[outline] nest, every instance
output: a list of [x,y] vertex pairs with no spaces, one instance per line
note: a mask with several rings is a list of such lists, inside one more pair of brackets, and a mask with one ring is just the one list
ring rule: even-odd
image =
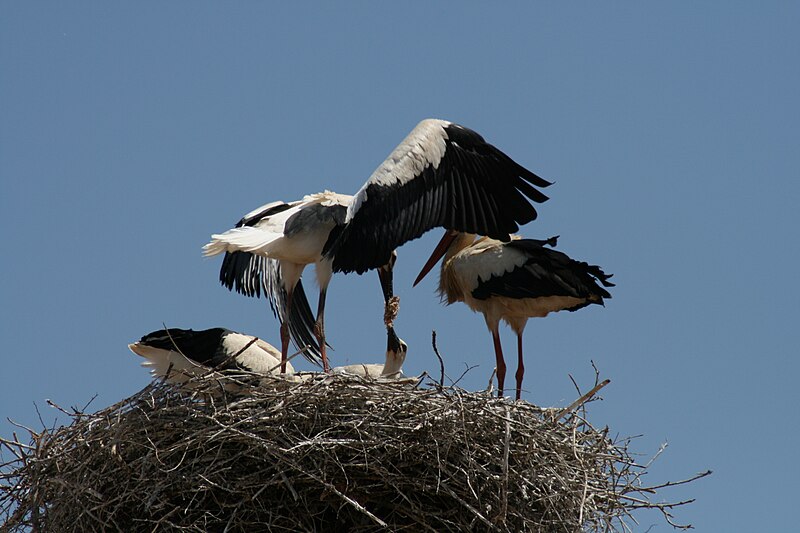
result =
[[297,383],[274,379],[236,395],[219,390],[189,394],[169,385],[153,384],[124,401],[93,414],[70,410],[71,424],[31,433],[29,443],[0,438],[0,518],[2,531],[257,531],[628,531],[638,508],[658,508],[672,525],[670,509],[688,502],[650,503],[653,492],[674,483],[645,487],[641,480],[645,467],[637,464],[627,449],[631,441],[613,442],[606,430],[596,430],[586,421],[584,409],[549,409],[434,384],[371,381],[360,378],[332,375]]

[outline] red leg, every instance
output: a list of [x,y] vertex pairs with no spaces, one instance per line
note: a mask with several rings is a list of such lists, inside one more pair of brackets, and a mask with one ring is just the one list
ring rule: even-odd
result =
[[495,327],[492,331],[496,360],[496,370],[498,385],[498,397],[503,397],[504,384],[506,369],[498,330]]
[[518,334],[518,365],[516,373],[516,399],[520,401],[521,395],[522,384],[524,373],[523,355],[522,338],[522,334]]

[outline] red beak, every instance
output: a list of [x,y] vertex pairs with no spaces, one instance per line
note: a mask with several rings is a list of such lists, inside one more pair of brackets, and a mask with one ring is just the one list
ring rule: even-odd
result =
[[451,230],[447,230],[430,257],[415,280],[412,286],[416,286],[428,273],[443,256],[446,252],[458,234],[458,232]]

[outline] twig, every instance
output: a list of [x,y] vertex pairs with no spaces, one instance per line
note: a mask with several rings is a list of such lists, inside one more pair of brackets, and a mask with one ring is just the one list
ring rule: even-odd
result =
[[494,390],[494,381],[497,371],[497,369],[498,368],[494,367],[490,376],[486,390],[487,393],[492,394]]
[[555,418],[556,420],[560,419],[567,414],[579,408],[592,398],[597,392],[610,383],[610,379],[606,379],[593,387],[590,391],[580,397],[567,407],[558,412]]
[[438,359],[440,366],[440,379],[438,385],[439,390],[442,390],[444,388],[445,368],[443,359],[440,354],[437,347],[436,338],[436,331],[432,329],[432,344],[433,350]]
[[458,378],[454,381],[453,382],[453,387],[456,387],[461,380],[465,377],[467,373],[473,369],[478,367],[478,365],[474,365],[470,366],[467,366],[466,368]]
[[[298,350],[290,356],[287,357],[286,362],[290,361],[297,356],[311,349],[311,345],[305,345],[304,347]],[[267,374],[272,374],[276,370],[281,367],[283,363],[279,363],[279,364],[273,367],[268,370]]]
[[646,487],[647,492],[654,492],[661,489],[686,484],[708,476],[713,474],[713,470],[707,470],[697,474],[688,478],[682,480],[676,481],[668,481],[661,484]]
[[502,521],[505,522],[508,510],[509,471],[510,440],[511,438],[511,423],[509,410],[509,406],[505,404],[505,413],[506,417],[504,446],[503,451],[503,488],[502,492],[500,516]]

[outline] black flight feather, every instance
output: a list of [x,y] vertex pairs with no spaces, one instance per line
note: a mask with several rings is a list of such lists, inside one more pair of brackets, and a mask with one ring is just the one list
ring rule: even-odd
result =
[[[334,272],[362,272],[385,265],[394,249],[436,227],[487,236],[507,242],[511,234],[536,217],[536,210],[530,202],[541,203],[548,198],[534,187],[547,187],[551,183],[518,164],[475,132],[454,124],[444,127],[446,149],[436,168],[431,163],[411,179],[388,183],[384,180],[366,184],[365,197],[354,217],[337,236],[328,239],[322,253],[333,258]],[[429,205],[437,205],[430,213],[424,209]],[[435,199],[432,204],[427,195]]]

